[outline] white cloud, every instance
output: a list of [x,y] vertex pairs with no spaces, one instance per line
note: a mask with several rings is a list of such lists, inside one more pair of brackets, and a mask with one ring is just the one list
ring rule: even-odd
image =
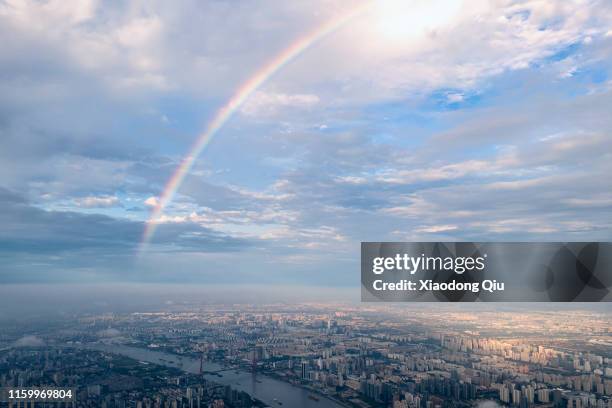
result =
[[283,108],[306,109],[312,108],[320,102],[319,96],[311,94],[295,94],[269,93],[260,91],[252,95],[242,108],[240,112],[247,116],[266,117],[274,116],[279,113]]
[[149,196],[144,202],[145,205],[152,208],[156,207],[159,205],[159,201],[157,197],[153,196]]
[[434,225],[432,226],[428,226],[418,227],[414,230],[415,232],[430,233],[435,233],[446,232],[456,230],[459,228],[455,225]]
[[377,176],[376,180],[380,182],[402,184],[409,184],[419,182],[427,182],[456,179],[470,174],[485,173],[490,172],[500,167],[495,162],[479,160],[469,160],[464,162],[441,165],[437,167],[421,168],[410,170],[398,170],[396,169],[384,172]]
[[[303,65],[304,69],[288,67],[291,71],[300,74],[300,80],[315,84],[328,78],[342,78],[344,86],[339,89],[334,87],[324,97],[335,98],[351,104],[358,100],[373,100],[381,98],[405,97],[407,90],[421,94],[438,88],[469,89],[479,88],[489,78],[505,71],[524,69],[547,58],[567,46],[587,38],[601,37],[607,31],[612,15],[602,10],[607,6],[599,2],[560,3],[552,1],[493,2],[475,1],[464,4],[460,11],[434,28],[407,35],[404,40],[388,41],[381,37],[376,16],[367,14],[355,21],[327,40],[319,47],[301,58],[295,65]],[[305,70],[307,66],[319,66],[318,70]],[[460,93],[452,93],[451,98],[460,98]]]
[[368,178],[367,177],[357,176],[340,176],[335,178],[336,182],[343,183],[355,185],[362,185],[367,183],[368,182]]
[[10,16],[16,21],[25,25],[31,25],[35,29],[40,29],[55,24],[64,24],[75,25],[91,19],[94,15],[97,5],[97,1],[91,0],[53,0],[42,2],[23,0],[9,0],[0,5],[0,15],[6,16]]
[[[138,17],[131,20],[116,30],[115,35],[118,41],[122,46],[139,49],[142,49],[151,45],[157,45],[152,43],[158,38],[161,33],[162,27],[162,20],[157,16],[150,16],[148,17]],[[142,68],[150,68],[149,64],[145,62],[142,66]]]
[[[376,100],[405,96],[407,91],[420,93],[443,86],[459,89],[478,87],[484,80],[505,70],[522,69],[570,44],[581,41],[588,45],[607,34],[611,15],[603,2],[509,1],[494,2],[474,1],[454,8],[441,1],[428,8],[418,2],[409,7],[401,7],[398,14],[367,12],[332,34],[288,64],[272,80],[276,91],[262,91],[252,96],[243,109],[243,114],[272,116],[280,109],[290,107],[308,109],[324,100],[327,104],[340,101]],[[17,45],[22,40],[32,41],[33,33],[46,32],[37,45],[56,54],[68,68],[67,73],[76,68],[94,74],[97,79],[114,92],[124,94],[139,91],[181,90],[201,96],[222,95],[226,97],[281,51],[315,28],[354,9],[356,3],[346,0],[321,1],[307,4],[267,2],[256,6],[251,3],[227,7],[211,2],[196,2],[173,8],[162,2],[143,5],[101,5],[94,1],[56,1],[44,2],[14,0],[0,8],[0,18],[12,26]],[[405,27],[404,20],[426,13],[420,20],[429,22],[415,32],[402,35],[401,30],[391,41],[380,28],[393,26]],[[449,103],[457,102],[463,97],[461,92],[448,93]],[[314,15],[304,10],[324,10]]]
[[76,205],[80,207],[89,208],[99,208],[112,207],[118,205],[120,201],[117,196],[89,196],[87,197],[79,198],[74,200]]
[[453,103],[459,103],[463,101],[465,97],[464,94],[460,93],[447,93],[446,98],[447,98],[447,102],[452,104]]
[[584,198],[568,198],[562,201],[566,204],[573,207],[584,208],[595,208],[599,207],[606,208],[612,208],[612,196],[608,195],[599,195],[594,197]]

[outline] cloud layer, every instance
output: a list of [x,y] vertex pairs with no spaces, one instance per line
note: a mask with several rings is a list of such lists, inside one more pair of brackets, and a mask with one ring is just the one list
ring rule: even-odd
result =
[[355,281],[360,240],[609,240],[612,232],[611,158],[612,46],[612,9],[608,2],[507,1],[485,2],[413,2],[408,9],[381,2],[295,59],[253,95],[200,157],[161,220],[161,225],[145,255],[136,256],[144,224],[170,175],[218,107],[260,67],[303,35],[358,6],[354,1],[227,3],[213,2],[133,2],[128,5],[90,1],[6,1],[0,8],[0,97],[0,282],[184,281],[340,285]]

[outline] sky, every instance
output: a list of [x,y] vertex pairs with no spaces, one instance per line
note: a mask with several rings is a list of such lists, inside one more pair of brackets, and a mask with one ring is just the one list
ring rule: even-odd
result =
[[147,247],[140,245],[145,225],[166,184],[207,124],[241,85],[284,50],[309,33],[364,4],[345,0],[271,1],[132,1],[60,0],[38,1],[0,0],[0,283],[175,283],[293,285],[336,287],[358,286],[360,241],[610,241],[612,237],[612,3],[605,1],[421,1],[379,0],[298,55],[255,91],[220,130],[197,160],[157,223],[156,231]]

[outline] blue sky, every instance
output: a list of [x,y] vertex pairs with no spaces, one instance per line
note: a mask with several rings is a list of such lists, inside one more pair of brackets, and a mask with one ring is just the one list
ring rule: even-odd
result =
[[45,1],[0,1],[0,215],[0,282],[146,282],[253,283],[358,286],[360,241],[463,240],[493,241],[516,240],[610,240],[612,227],[612,122],[612,100],[612,6],[606,1],[501,1],[497,2],[423,1],[403,2],[384,0],[289,63],[246,102],[201,155],[167,210],[147,252],[138,256],[137,246],[153,203],[199,133],[240,84],[298,38],[360,3],[345,0],[224,2],[220,1],[151,2]]

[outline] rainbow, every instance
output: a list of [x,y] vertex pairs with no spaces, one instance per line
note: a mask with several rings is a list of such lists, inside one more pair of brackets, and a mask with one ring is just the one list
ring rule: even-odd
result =
[[349,12],[332,19],[303,37],[299,39],[278,54],[251,77],[240,86],[226,104],[219,109],[204,131],[198,137],[172,175],[163,190],[145,225],[140,246],[141,251],[147,246],[154,234],[166,207],[171,201],[188,173],[193,166],[197,158],[220,130],[240,107],[245,103],[247,99],[271,78],[276,73],[301,54],[320,41],[340,28],[354,18],[362,13],[373,3],[367,2]]

